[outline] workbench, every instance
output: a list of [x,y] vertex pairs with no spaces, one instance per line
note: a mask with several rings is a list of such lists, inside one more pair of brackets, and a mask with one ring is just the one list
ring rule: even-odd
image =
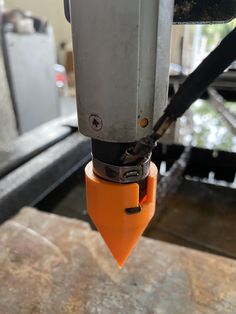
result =
[[25,208],[17,216],[3,224],[0,228],[0,313],[9,314],[17,314],[39,313],[43,314],[78,313],[126,314],[141,313],[213,313],[236,313],[236,261],[225,258],[208,254],[150,239],[143,238],[123,269],[119,270],[114,260],[97,232],[92,231],[88,223],[40,212],[30,208]]

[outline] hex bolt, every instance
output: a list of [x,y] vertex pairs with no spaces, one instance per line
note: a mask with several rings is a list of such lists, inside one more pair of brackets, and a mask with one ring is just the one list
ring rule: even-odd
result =
[[101,130],[103,126],[103,122],[101,118],[97,115],[95,114],[91,114],[93,115],[90,115],[89,119],[91,128],[95,131],[99,131]]

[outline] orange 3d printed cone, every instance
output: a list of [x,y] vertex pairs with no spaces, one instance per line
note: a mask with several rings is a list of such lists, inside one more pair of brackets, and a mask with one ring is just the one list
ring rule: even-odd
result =
[[147,195],[141,205],[139,201],[139,185],[135,183],[131,184],[119,184],[105,181],[96,176],[93,171],[93,165],[91,161],[87,166],[85,171],[86,175],[87,199],[87,209],[90,216],[120,267],[122,267],[148,225],[155,212],[156,196],[157,174],[157,169],[155,165],[151,164],[147,187]]

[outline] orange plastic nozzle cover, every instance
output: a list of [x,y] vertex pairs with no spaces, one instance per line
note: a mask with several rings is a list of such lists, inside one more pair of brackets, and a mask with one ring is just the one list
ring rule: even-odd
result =
[[[155,213],[157,180],[157,168],[153,163],[151,164],[147,187],[147,196],[141,204],[139,202],[139,185],[135,183],[133,184],[118,184],[105,181],[96,176],[93,171],[93,165],[90,161],[85,170],[86,175],[87,201],[87,210],[96,227],[101,234],[103,238],[120,267],[122,267],[148,225]],[[127,214],[126,209],[140,207],[141,207],[141,211],[131,215]]]

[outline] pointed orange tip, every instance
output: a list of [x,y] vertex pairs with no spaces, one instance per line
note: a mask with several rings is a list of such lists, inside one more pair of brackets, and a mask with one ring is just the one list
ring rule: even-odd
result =
[[118,264],[119,268],[122,269],[127,259],[133,250],[152,218],[155,212],[156,195],[157,175],[157,169],[155,165],[151,163],[150,173],[148,178],[147,193],[147,197],[142,201],[141,210],[132,214],[127,214],[125,209],[132,208],[137,208],[140,206],[139,201],[139,184],[118,184],[105,181],[97,177],[93,172],[93,167],[92,162],[87,165],[85,170],[86,176],[87,198],[87,209],[90,216]]
[[130,225],[116,230],[107,229],[106,227],[102,226],[98,226],[97,228],[114,258],[115,258],[119,268],[122,269],[128,258],[132,252],[143,233],[146,227],[146,224],[137,228],[132,228],[132,220]]

